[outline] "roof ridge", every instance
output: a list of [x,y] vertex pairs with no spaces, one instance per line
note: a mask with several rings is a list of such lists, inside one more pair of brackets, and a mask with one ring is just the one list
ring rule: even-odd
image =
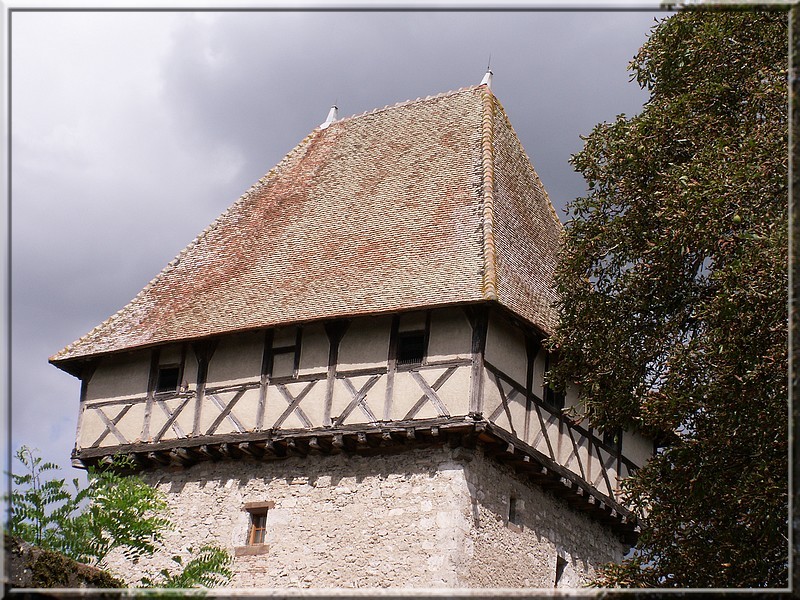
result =
[[525,149],[508,116],[499,100],[495,96],[495,101],[499,109],[504,120],[505,124],[512,133],[518,144],[527,159],[527,167],[532,173],[535,179],[540,185],[546,201],[546,204],[549,208],[550,212],[559,228],[563,230],[563,225],[557,213],[546,189],[537,172],[529,155]]
[[483,217],[482,215],[483,235],[484,274],[481,289],[482,295],[487,300],[497,300],[496,247],[494,237],[494,158],[493,145],[495,101],[494,96],[489,89],[483,89],[482,94],[482,102],[483,114],[481,124],[481,143],[482,153],[481,158],[483,179],[482,183]]
[[390,105],[386,105],[381,108],[376,108],[351,115],[336,120],[333,124],[337,124],[363,117],[368,115],[375,114],[421,102],[439,99],[465,92],[479,89],[482,85],[475,85],[471,86],[467,86],[433,95],[429,95],[425,97],[419,97],[415,99],[409,99]]
[[314,130],[304,138],[278,163],[256,182],[249,187],[244,193],[221,213],[187,245],[154,277],[129,301],[125,305],[81,337],[73,341],[48,359],[50,361],[57,360],[60,355],[67,353],[74,347],[90,338],[95,332],[131,310],[140,302],[145,294],[160,280],[177,267],[183,257],[213,231],[219,227],[223,221],[224,217],[259,189],[264,187],[270,179],[277,175],[287,163],[296,156],[318,130]]

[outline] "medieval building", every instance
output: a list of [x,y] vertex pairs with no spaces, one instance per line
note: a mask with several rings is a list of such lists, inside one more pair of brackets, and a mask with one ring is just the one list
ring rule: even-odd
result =
[[[554,394],[542,381],[551,358],[542,344],[557,324],[552,279],[562,228],[547,195],[487,79],[482,84],[337,120],[335,112],[193,241],[124,308],[51,358],[51,363],[82,380],[74,463],[85,466],[127,455],[145,479],[165,492],[176,529],[167,539],[168,556],[211,541],[233,552],[236,587],[519,587],[577,586],[589,579],[597,565],[620,559],[636,537],[636,526],[619,497],[619,482],[649,459],[653,444],[634,432],[602,433],[570,418],[578,393]],[[109,566],[133,583],[155,564],[128,564],[120,559]]]

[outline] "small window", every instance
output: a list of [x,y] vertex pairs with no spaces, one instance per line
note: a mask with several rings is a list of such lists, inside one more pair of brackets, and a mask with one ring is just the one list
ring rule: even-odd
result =
[[263,511],[254,511],[250,512],[250,529],[248,539],[248,545],[257,545],[265,543],[266,535],[267,509],[263,509]]
[[508,514],[508,524],[509,528],[520,533],[522,530],[521,515],[522,505],[522,501],[513,496],[509,497]]
[[620,447],[620,441],[621,433],[617,430],[603,430],[603,444],[610,446],[613,450],[618,451]]
[[555,578],[554,587],[558,587],[561,581],[568,562],[566,559],[561,556],[557,556]]
[[398,334],[397,364],[400,365],[408,365],[421,364],[423,360],[425,352],[425,331],[416,331],[414,332],[407,332]]
[[264,502],[249,502],[244,504],[242,509],[248,513],[248,526],[245,541],[245,545],[234,548],[234,555],[238,557],[241,556],[251,556],[267,554],[269,551],[269,546],[266,542],[267,538],[267,522],[269,510],[273,508],[275,504],[272,500]]
[[268,511],[275,506],[273,501],[265,502],[253,502],[244,504],[244,508],[249,514],[249,524],[247,538],[247,546],[256,546],[265,544],[266,540],[267,522]]
[[509,501],[509,514],[508,519],[510,523],[514,524],[518,524],[519,518],[517,503],[517,499],[512,496]]
[[175,392],[178,388],[180,372],[179,366],[172,365],[159,367],[156,389],[156,393]]
[[545,390],[545,402],[552,410],[561,412],[565,405],[565,394],[562,392],[556,392],[548,385]]

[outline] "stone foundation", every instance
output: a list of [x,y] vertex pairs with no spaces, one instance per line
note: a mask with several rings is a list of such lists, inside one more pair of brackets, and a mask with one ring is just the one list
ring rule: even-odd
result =
[[[554,587],[558,555],[567,561],[558,587],[575,587],[590,580],[597,565],[621,559],[625,548],[609,529],[569,507],[565,502],[522,479],[478,450],[430,448],[374,456],[346,455],[296,457],[272,462],[245,460],[201,463],[186,469],[148,471],[143,478],[166,493],[176,530],[168,534],[166,552],[159,558],[132,564],[115,555],[109,561],[109,569],[135,585],[144,574],[173,566],[168,557],[211,542],[235,552],[233,587],[355,588],[360,587]],[[275,502],[268,512],[265,546],[255,547],[246,545],[250,518],[244,504]],[[509,523],[509,499],[514,498],[514,522]]]

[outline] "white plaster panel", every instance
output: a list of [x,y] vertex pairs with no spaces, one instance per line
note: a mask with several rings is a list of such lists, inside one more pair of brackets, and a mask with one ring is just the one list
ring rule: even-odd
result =
[[248,382],[259,381],[262,363],[264,334],[260,332],[250,332],[225,337],[220,340],[209,363],[208,369],[207,388]]
[[[588,477],[587,472],[588,474],[588,439],[577,434],[577,432],[573,432],[573,436],[575,440],[575,444],[577,448],[577,457],[574,472],[584,477]],[[584,470],[584,474],[582,474],[580,468],[582,466]],[[578,460],[581,462],[578,464]]]
[[[502,404],[501,395],[493,376],[488,370],[484,370],[483,384],[484,388],[483,407],[483,414],[484,418],[489,419],[497,410]],[[501,409],[493,421],[499,426],[510,431],[510,424],[505,414],[505,411]]]
[[[322,426],[322,411],[313,409],[320,404],[319,398],[324,397],[326,382],[323,380],[314,382],[301,382],[286,384],[286,389],[292,398],[296,398],[310,385],[309,391],[300,402],[298,406],[310,422],[312,427]],[[286,398],[281,391],[274,386],[270,386],[267,405],[267,427],[272,427],[276,421],[290,405],[293,400]],[[306,427],[295,410],[290,413],[280,428],[285,429],[304,428]]]
[[338,354],[338,371],[386,366],[388,358],[388,354],[391,320],[388,316],[354,320],[351,324],[341,341]]
[[[381,376],[373,385],[367,393],[365,400],[367,406],[374,416],[376,421],[382,420],[386,390],[386,376]],[[342,379],[336,379],[334,387],[334,392],[336,411],[332,416],[339,417],[342,413],[353,400],[353,396]],[[343,424],[368,423],[373,422],[361,407],[356,406],[344,420]],[[349,378],[357,393],[368,382],[371,376]]]
[[97,414],[95,410],[90,409],[86,409],[82,418],[80,431],[78,432],[79,444],[80,447],[90,447],[106,428],[104,423]]
[[87,387],[87,401],[142,397],[146,395],[149,376],[150,364],[149,352],[137,352],[108,358],[100,363],[96,369]]
[[[273,385],[269,385],[266,390],[265,405],[264,428],[267,429],[272,428],[279,417],[288,407],[288,403],[280,391]],[[317,386],[321,385],[319,382]]]
[[303,331],[301,350],[299,374],[304,375],[315,373],[326,373],[327,369],[330,346],[328,338],[322,324],[313,324],[305,327]]
[[431,317],[431,326],[428,347],[428,360],[443,360],[459,358],[469,358],[471,354],[472,333],[470,324],[462,309],[444,309],[433,311]]
[[300,405],[303,409],[309,420],[316,426],[322,426],[324,421],[324,407],[327,383],[324,378],[314,385],[303,399]]
[[469,411],[469,403],[470,381],[471,370],[469,366],[464,366],[458,368],[443,385],[437,392],[440,398],[447,408],[450,415],[453,416],[468,415]]
[[398,328],[398,332],[417,331],[424,330],[426,322],[426,311],[415,311],[402,314],[399,321]]
[[196,356],[190,344],[188,345],[186,355],[183,373],[183,383],[188,384],[188,390],[195,391],[196,389],[198,366]]
[[[206,394],[201,407],[199,423],[199,433],[204,436],[218,416],[220,415],[221,411],[213,401],[210,394]],[[214,393],[224,404],[233,394]],[[225,432],[227,428],[224,421],[216,431],[217,434]]]
[[[151,439],[155,439],[169,418],[162,407],[162,403],[158,402],[153,402],[151,413],[150,428],[150,435]],[[186,417],[191,414],[195,399],[193,398],[188,398],[188,402],[179,415],[175,422],[185,437],[191,434],[191,419]],[[184,398],[174,398],[163,401],[163,403],[170,412],[174,413],[186,399]],[[162,435],[161,440],[173,439],[181,437],[176,430],[174,426],[170,426]],[[189,426],[188,430],[185,426],[188,420]]]
[[527,379],[527,354],[524,334],[519,328],[515,327],[499,316],[491,314],[488,325],[485,356],[487,361],[502,371],[524,387]]
[[[211,399],[209,395],[206,398],[203,417],[201,420],[201,432],[205,435],[211,427],[216,419],[220,416],[223,411],[235,394],[234,392],[228,392],[226,393],[216,393],[215,395],[221,402],[223,407],[221,410]],[[223,435],[229,433],[233,433],[239,431],[228,415],[219,423],[212,434],[215,435]],[[234,407],[233,412],[236,412],[237,403]]]
[[653,442],[641,435],[635,432],[623,432],[622,443],[622,452],[625,457],[634,462],[637,466],[641,467],[649,460],[652,455],[653,449]]
[[295,346],[296,342],[297,326],[289,326],[287,327],[280,327],[275,329],[273,333],[273,348],[291,346]]
[[258,404],[261,391],[257,388],[251,388],[246,391],[234,407],[233,411],[237,417],[245,427],[247,431],[254,431],[257,426],[256,420],[258,409]]
[[292,351],[287,353],[282,353],[274,355],[273,356],[272,377],[278,378],[279,377],[288,377],[294,375],[294,363],[295,355]]
[[[519,393],[508,400],[509,411],[511,415],[513,429],[511,431],[520,439],[524,438],[526,410],[526,400],[523,393]],[[507,398],[511,393],[512,389],[506,385],[506,390]]]
[[[144,418],[144,411],[145,403],[141,402],[135,404],[116,425],[121,434],[126,438],[129,443],[139,440],[141,435]],[[116,416],[123,410],[123,405],[104,407],[101,409],[112,422]],[[113,433],[109,433],[99,445],[103,447],[120,445],[122,442],[117,439]],[[95,414],[95,418],[100,419]]]
[[159,348],[159,365],[180,364],[182,356],[182,344],[169,344]]
[[[398,371],[395,375],[393,387],[393,392],[391,418],[393,420],[403,420],[407,414],[424,394],[418,383],[412,377],[408,371]],[[430,418],[434,418],[439,415],[429,401],[424,404],[413,418],[417,419]]]

